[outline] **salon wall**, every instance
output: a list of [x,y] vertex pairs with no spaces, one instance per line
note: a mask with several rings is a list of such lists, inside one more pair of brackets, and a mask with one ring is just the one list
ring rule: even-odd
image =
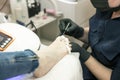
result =
[[52,2],[51,1],[57,2],[55,1],[57,0],[40,0],[41,4],[42,11],[44,8],[49,8],[54,9],[54,6]]

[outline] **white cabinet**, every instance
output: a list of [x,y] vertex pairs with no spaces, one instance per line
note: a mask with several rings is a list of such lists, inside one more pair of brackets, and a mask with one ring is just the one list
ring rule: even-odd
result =
[[[29,19],[29,21],[32,20],[37,30],[37,35],[38,35],[40,39],[43,44],[48,45],[52,42],[54,41],[54,40],[59,34],[58,19],[59,21],[60,16],[56,17],[51,16],[47,16],[47,17],[48,18],[44,19],[41,17],[33,17]],[[34,31],[36,29],[34,28],[35,27],[31,28],[30,29]]]

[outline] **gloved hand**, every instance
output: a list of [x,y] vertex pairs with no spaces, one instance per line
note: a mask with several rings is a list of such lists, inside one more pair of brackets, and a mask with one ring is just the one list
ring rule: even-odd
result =
[[70,47],[72,48],[71,52],[79,52],[80,53],[80,57],[79,57],[83,62],[87,61],[90,56],[90,53],[79,45],[79,44],[73,42],[69,43],[73,46]]
[[[59,26],[61,34],[65,33],[67,35],[72,36],[76,38],[79,38],[83,36],[84,30],[82,27],[80,27],[75,23],[71,20],[69,19],[61,19],[60,22]],[[67,25],[68,27],[66,30]]]

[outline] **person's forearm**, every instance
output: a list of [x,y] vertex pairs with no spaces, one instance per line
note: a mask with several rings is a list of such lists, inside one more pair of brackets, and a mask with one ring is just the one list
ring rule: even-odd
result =
[[89,27],[85,27],[84,29],[84,33],[82,37],[81,37],[78,39],[84,42],[84,43],[88,43],[88,37]]
[[98,80],[110,80],[112,72],[112,70],[106,67],[97,61],[94,57],[90,56],[89,58],[85,63],[85,64],[88,68]]

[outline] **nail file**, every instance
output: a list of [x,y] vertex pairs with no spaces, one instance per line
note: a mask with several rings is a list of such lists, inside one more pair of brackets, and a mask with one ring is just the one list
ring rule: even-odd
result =
[[68,23],[65,29],[65,30],[62,35],[64,35],[70,24],[71,23]]

